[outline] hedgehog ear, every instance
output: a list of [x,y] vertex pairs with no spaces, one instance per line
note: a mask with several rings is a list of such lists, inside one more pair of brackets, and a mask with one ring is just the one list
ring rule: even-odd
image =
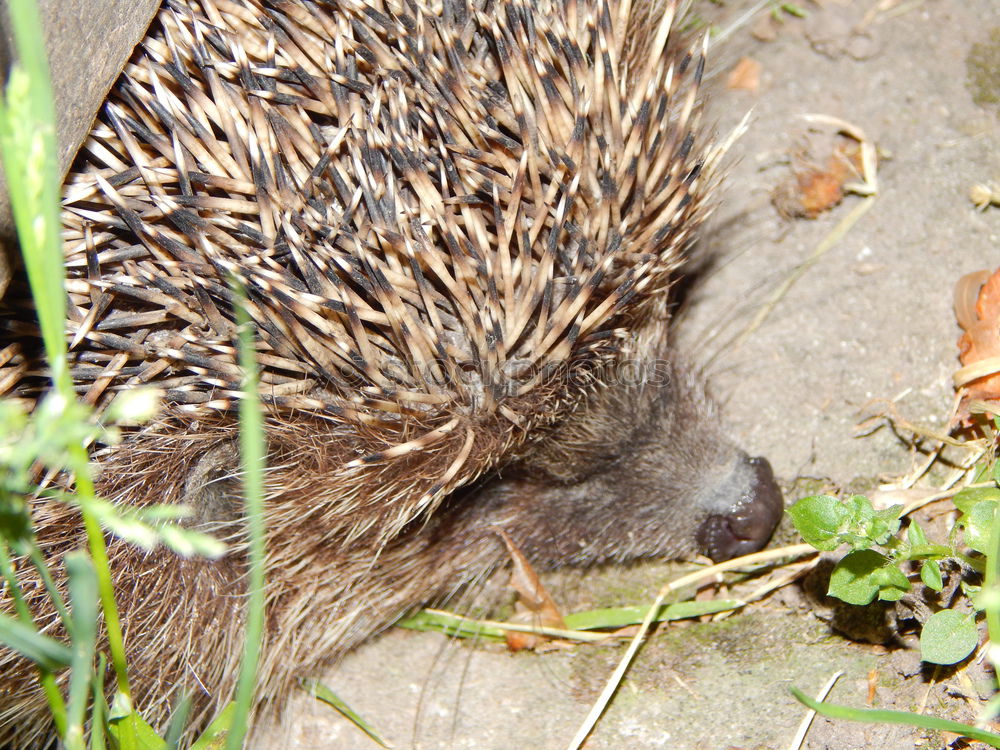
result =
[[239,477],[240,462],[238,445],[234,440],[216,445],[203,454],[191,468],[184,483],[182,502],[193,510],[187,523],[196,527],[215,527],[228,525],[239,521],[242,516],[242,484]]

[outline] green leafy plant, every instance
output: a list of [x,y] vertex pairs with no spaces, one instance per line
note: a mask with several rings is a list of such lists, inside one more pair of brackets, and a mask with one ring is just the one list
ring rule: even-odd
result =
[[[898,601],[914,588],[907,570],[917,566],[920,581],[935,592],[943,589],[941,564],[948,559],[955,559],[976,570],[984,570],[984,559],[1000,496],[1000,489],[989,487],[963,490],[955,496],[954,503],[960,514],[949,539],[943,543],[930,542],[918,522],[912,521],[901,534],[901,505],[877,511],[866,497],[856,495],[842,500],[824,494],[803,498],[788,510],[795,526],[805,541],[822,551],[831,551],[846,545],[850,550],[836,565],[831,575],[828,594],[851,604],[866,605],[875,600]],[[920,641],[922,660],[939,664],[953,664],[967,657],[978,646],[976,612],[981,609],[973,596],[971,611],[944,609],[933,613],[923,626]],[[963,581],[966,594],[976,594],[977,588]]]
[[[915,567],[922,583],[934,592],[944,590],[941,563],[951,558],[983,576],[982,587],[960,580],[961,589],[966,595],[957,607],[940,609],[924,621],[920,636],[921,659],[932,664],[953,665],[967,658],[979,646],[978,617],[984,614],[991,643],[1000,639],[1000,523],[996,512],[1000,501],[1000,462],[994,461],[978,468],[976,486],[959,491],[952,500],[959,515],[946,541],[932,542],[913,519],[902,533],[902,505],[878,511],[866,497],[852,496],[843,501],[826,495],[806,497],[787,510],[804,540],[823,552],[845,547],[849,550],[832,571],[828,593],[851,604],[864,605],[877,599],[896,602],[912,590]],[[926,729],[953,732],[1000,749],[1000,735],[972,726],[909,712],[859,709],[811,700],[794,687],[793,696],[808,707],[832,718],[905,724]],[[984,724],[1000,712],[1000,698],[994,697],[986,706],[976,724]]]

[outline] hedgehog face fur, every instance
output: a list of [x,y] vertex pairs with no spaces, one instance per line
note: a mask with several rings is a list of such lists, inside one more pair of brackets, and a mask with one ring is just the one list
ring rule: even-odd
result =
[[[74,378],[89,401],[103,407],[117,391],[148,382],[165,389],[167,408],[158,421],[99,453],[101,494],[122,503],[187,502],[195,509],[191,522],[235,542],[228,556],[216,563],[141,552],[112,539],[109,548],[131,662],[134,700],[148,719],[160,724],[181,692],[193,694],[197,727],[230,698],[239,652],[244,569],[234,403],[239,386],[229,274],[243,282],[256,328],[268,443],[268,623],[258,709],[280,704],[295,675],[318,669],[419,603],[449,595],[504,560],[501,529],[540,567],[703,552],[721,560],[765,544],[781,512],[781,498],[765,460],[750,459],[721,436],[710,404],[669,346],[667,287],[705,210],[711,170],[724,148],[701,142],[697,96],[704,54],[677,37],[673,2],[631,3],[614,0],[446,0],[436,3],[385,0],[168,0],[147,40],[119,81],[66,183],[63,215]],[[0,740],[27,747],[48,732],[31,668],[1,651],[7,682],[0,690]],[[78,522],[64,506],[38,502],[39,537],[53,556],[76,545]],[[14,392],[32,396],[38,364],[18,354],[4,368]],[[39,597],[30,602],[42,621],[56,618]]]

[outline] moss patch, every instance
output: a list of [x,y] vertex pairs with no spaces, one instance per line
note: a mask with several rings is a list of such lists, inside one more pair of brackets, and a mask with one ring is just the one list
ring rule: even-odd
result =
[[1000,26],[991,30],[986,41],[973,44],[966,59],[967,73],[967,86],[974,102],[980,106],[995,106],[1000,104]]

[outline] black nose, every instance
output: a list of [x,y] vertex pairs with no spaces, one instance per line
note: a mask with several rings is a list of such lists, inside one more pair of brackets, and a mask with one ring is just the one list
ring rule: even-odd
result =
[[783,499],[781,491],[775,481],[770,463],[763,457],[746,458],[734,469],[731,486],[737,498],[725,511],[709,515],[699,528],[696,537],[700,551],[714,561],[719,562],[757,551],[767,543],[779,521],[783,510]]

